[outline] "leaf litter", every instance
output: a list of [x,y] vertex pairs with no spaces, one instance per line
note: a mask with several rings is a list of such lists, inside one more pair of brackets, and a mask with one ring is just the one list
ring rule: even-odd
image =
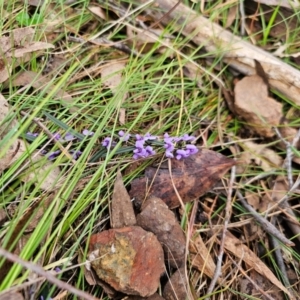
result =
[[[111,192],[110,215],[111,226],[107,224],[93,229],[92,236],[82,244],[89,246],[87,261],[81,253],[81,263],[91,266],[86,268],[85,275],[89,284],[98,285],[112,298],[120,294],[128,299],[178,299],[203,297],[207,287],[203,280],[213,280],[218,267],[215,263],[218,251],[224,251],[227,255],[223,258],[222,275],[216,281],[217,285],[216,292],[224,293],[220,297],[231,298],[229,291],[220,291],[230,283],[224,274],[230,274],[230,280],[236,284],[236,292],[263,299],[283,299],[282,291],[293,300],[289,285],[283,285],[274,274],[274,268],[261,254],[251,249],[263,244],[271,252],[272,248],[263,230],[257,230],[258,241],[253,242],[247,234],[245,241],[240,238],[246,231],[246,223],[253,229],[259,226],[241,207],[242,202],[231,198],[234,217],[244,221],[239,229],[228,226],[222,250],[222,238],[215,229],[223,226],[224,199],[228,190],[226,174],[236,164],[238,168],[234,189],[243,189],[243,193],[255,210],[264,211],[277,200],[286,196],[291,191],[284,176],[277,176],[276,171],[282,171],[283,159],[282,149],[286,149],[285,139],[292,143],[297,133],[298,125],[287,119],[282,99],[269,91],[268,74],[247,75],[235,84],[232,114],[228,116],[223,106],[218,125],[214,119],[206,116],[216,96],[206,99],[206,106],[197,106],[197,113],[193,113],[185,122],[190,124],[189,132],[201,128],[200,133],[204,144],[222,148],[222,154],[199,146],[199,140],[194,142],[200,150],[189,157],[163,158],[159,151],[146,156],[140,155],[137,160],[124,170],[127,175],[139,167],[146,158],[153,160],[126,188],[119,171]],[[64,58],[58,59],[55,66],[41,75],[35,70],[18,71],[18,66],[28,62],[35,55],[40,56],[43,50],[54,48],[52,44],[34,41],[34,29],[28,28],[12,33],[9,41],[3,37],[4,46],[0,66],[5,89],[10,87],[25,86],[19,92],[32,87],[38,91],[48,85],[50,94],[55,88],[58,101],[48,107],[58,119],[62,117],[56,111],[68,107],[75,125],[81,127],[75,120],[81,113],[78,107],[73,105],[78,92],[90,97],[89,86],[73,88],[88,74],[90,80],[100,83],[96,94],[108,88],[115,99],[115,109],[121,108],[116,115],[118,123],[107,122],[107,129],[118,124],[132,129],[131,121],[136,118],[133,107],[143,108],[146,103],[147,96],[137,94],[124,84],[130,65],[131,56],[121,56],[116,51],[102,64],[96,54],[91,54],[89,63],[69,80],[73,94],[56,88],[54,81],[64,75],[64,69],[71,67]],[[155,59],[165,54],[165,62],[186,59],[186,55],[195,45],[187,41],[176,50],[176,32],[165,34],[164,19],[142,14],[131,20],[128,16],[132,12],[109,1],[97,7],[90,5],[90,12],[98,16],[82,32],[86,33],[84,41],[91,37],[89,26],[105,25],[116,20],[128,21],[120,31],[127,38],[126,45],[132,47],[132,58],[141,59],[151,51]],[[13,230],[12,239],[23,229],[25,222],[27,230],[34,231],[63,181],[58,184],[62,169],[69,166],[48,161],[40,167],[37,161],[45,160],[34,152],[29,155],[36,155],[20,178],[28,185],[35,183],[49,201],[43,203],[42,196],[28,208]],[[176,76],[180,74],[181,85],[187,78],[198,87],[198,91],[183,91],[185,97],[173,97],[156,101],[148,106],[156,112],[174,106],[182,113],[171,115],[180,118],[183,111],[188,113],[188,101],[209,93],[206,74],[211,75],[211,57],[189,61],[178,69],[173,65],[169,71],[175,76],[170,82],[176,87]],[[4,155],[2,170],[5,175],[28,150],[28,143],[14,135],[15,141]],[[13,110],[3,96],[3,120],[11,119],[0,135],[2,141],[21,125]],[[299,223],[286,209],[277,205],[269,213],[286,215],[290,222],[283,218],[275,224],[287,236],[286,224]],[[219,134],[233,120],[243,120],[242,131],[232,138],[232,131],[221,138]],[[151,128],[159,129],[166,119],[150,117],[145,123],[133,126],[146,132]],[[63,199],[66,203],[76,201],[77,194],[94,182],[83,178],[72,194],[74,198]],[[53,28],[62,21],[55,8],[45,28]],[[229,17],[225,25],[230,31],[234,24],[234,16],[238,11],[235,3],[229,10]],[[155,70],[155,86],[170,84],[166,79],[160,80],[168,72]],[[225,142],[233,143],[237,150],[236,160],[230,159]],[[108,46],[98,45],[100,51],[122,43],[111,34]],[[204,217],[200,223],[195,222],[198,204],[204,208]],[[22,205],[16,201],[15,213],[9,214],[11,219],[17,218],[17,212],[22,210]],[[12,267],[8,262],[0,273],[2,280]],[[297,164],[297,144],[289,160]],[[77,48],[82,48],[84,53],[92,53],[85,42]],[[282,138],[278,140],[273,127],[280,127]],[[53,31],[50,40],[56,43],[57,33]],[[292,257],[286,264],[290,268],[296,261]],[[112,150],[108,145],[107,149],[101,150],[106,156]],[[257,179],[250,172],[262,170]],[[250,188],[249,181],[257,183],[257,189]],[[252,142],[240,138],[246,131],[246,138],[256,140]],[[155,293],[161,283],[162,296]],[[172,10],[164,18],[174,18]],[[144,86],[150,77],[142,76]],[[113,164],[121,158],[118,151]],[[86,171],[94,170],[87,162]],[[89,110],[87,102],[83,102],[85,111]],[[269,176],[268,181],[262,180],[262,175]],[[105,107],[110,102],[103,96]],[[5,203],[5,210],[14,202]],[[145,141],[145,148],[151,145],[150,141]],[[99,196],[105,194],[101,185]],[[208,69],[194,67],[203,64]],[[112,26],[112,34],[119,26]],[[232,80],[220,75],[224,81]],[[4,212],[4,222],[9,222]],[[94,221],[102,224],[100,217]],[[148,241],[139,245],[140,239]],[[192,274],[188,281],[185,274]],[[95,81],[100,73],[101,81]],[[300,229],[294,228],[296,236]],[[188,228],[185,218],[192,227]],[[149,64],[142,71],[148,71]],[[160,258],[154,262],[151,257]],[[71,46],[66,52],[74,50]],[[271,217],[265,215],[267,222]],[[219,64],[214,71],[220,70]],[[17,76],[10,77],[15,71]],[[59,68],[62,63],[66,68]],[[211,135],[209,143],[206,139]],[[275,183],[270,182],[275,177]],[[115,172],[113,168],[108,172]]]

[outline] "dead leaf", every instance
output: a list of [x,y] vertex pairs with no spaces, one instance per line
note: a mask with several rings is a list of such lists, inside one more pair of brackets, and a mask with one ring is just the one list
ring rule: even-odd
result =
[[49,78],[40,75],[40,74],[30,71],[24,71],[20,73],[19,73],[17,77],[10,83],[13,86],[28,86],[33,87],[37,89],[41,89],[41,87],[48,87],[45,91],[45,93],[49,94],[50,93],[54,91],[52,90],[57,90],[55,95],[54,96],[61,100],[63,105],[64,105],[69,108],[70,112],[73,113],[77,112],[79,110],[74,106],[74,102],[72,96],[66,92],[61,89],[57,89],[54,85],[50,84],[49,83]]
[[[162,53],[173,48],[171,40],[175,38],[171,35],[166,35],[163,29],[156,29],[150,28],[147,30],[143,30],[139,28],[131,26],[127,26],[127,36],[129,40],[129,45],[137,51],[142,53],[146,53],[153,50],[153,46],[163,39],[163,45],[157,48],[158,53]],[[172,51],[170,54],[174,53]]]
[[193,63],[189,62],[186,62],[183,68],[184,75],[194,81],[195,81],[198,87],[199,88],[204,89],[203,82],[202,77],[203,79],[203,71],[199,68]]
[[184,203],[189,202],[199,198],[202,195],[211,189],[216,182],[235,164],[234,160],[226,157],[216,152],[207,149],[203,149],[196,154],[181,160],[171,160],[171,164],[172,180],[168,166],[168,162],[163,163],[159,169],[151,166],[145,169],[145,177],[136,179],[131,182],[131,189],[129,193],[132,198],[135,198],[135,203],[141,205],[147,197],[151,195],[162,199],[170,208],[174,208],[180,206],[180,202],[173,186],[172,179],[177,190]]
[[[0,130],[0,140],[4,139],[6,135],[17,130],[18,124],[15,118],[10,117],[14,114],[7,101],[0,92],[0,125],[1,123]],[[6,169],[22,155],[26,150],[25,142],[21,139],[17,139],[7,148],[4,146],[1,152],[0,159],[0,172]],[[2,151],[5,152],[6,153],[2,153]]]
[[43,156],[34,154],[31,158],[31,164],[22,177],[22,181],[27,182],[33,182],[40,188],[46,191],[50,191],[54,188],[58,188],[62,183],[62,179],[60,175],[61,171],[58,166],[54,166],[53,162],[46,160]]
[[16,67],[22,62],[26,62],[30,60],[31,56],[27,54],[34,52],[37,56],[39,50],[43,50],[55,47],[53,45],[45,42],[34,41],[34,29],[30,27],[26,27],[24,28],[19,28],[11,31],[9,36],[5,36],[0,38],[0,52],[2,56],[1,61],[2,68],[0,70],[0,83],[4,82],[9,78],[11,70]]
[[121,227],[134,225],[136,224],[136,220],[134,212],[132,203],[128,193],[124,185],[122,175],[118,170],[112,197],[111,208],[111,227],[114,228],[121,228]]
[[274,169],[282,166],[283,161],[282,157],[278,155],[275,151],[269,148],[268,149],[269,145],[265,144],[257,144],[251,141],[245,141],[239,144],[244,150],[239,156],[239,161],[241,162],[237,168],[237,174],[243,174],[248,166],[254,163],[258,166],[260,166],[263,170],[267,172]]
[[270,6],[280,6],[285,7],[290,9],[294,9],[300,6],[299,2],[294,0],[295,1],[289,0],[253,0],[256,2]]
[[250,76],[247,76],[236,83],[234,90],[235,100],[234,105],[234,109],[238,117],[244,119],[246,122],[246,126],[250,127],[254,131],[261,136],[269,138],[275,136],[275,131],[271,128],[274,126],[279,126],[282,116],[282,104],[268,96],[268,88],[263,78],[257,75]]
[[90,5],[89,7],[88,5],[88,10],[97,16],[101,19],[107,21],[108,17],[108,14],[99,6]]
[[105,86],[111,89],[112,93],[115,94],[117,93],[119,85],[122,83],[123,75],[122,77],[122,72],[126,66],[125,62],[121,61],[114,61],[116,62],[111,62],[102,66],[100,71],[103,84]]
[[270,270],[256,255],[256,254],[249,249],[246,245],[240,243],[240,240],[238,239],[227,230],[225,240],[224,238],[225,243],[224,248],[234,254],[237,257],[245,262],[251,268],[260,274],[267,279],[282,291],[291,297],[289,292]]
[[13,292],[9,292],[7,293],[6,293],[0,296],[0,300],[24,300],[24,298],[22,294],[21,293]]
[[[29,221],[35,213],[40,204],[44,209],[48,209],[48,205],[43,205],[45,200],[48,204],[53,200],[55,194],[51,194],[44,197],[39,197],[38,200],[33,203],[24,211],[22,215],[18,217],[17,222],[14,226],[13,231],[12,231],[6,244],[9,245],[14,245],[13,247],[8,250],[12,252],[16,249],[17,245],[15,242],[18,238],[20,236],[20,232],[24,232],[23,231],[26,227]],[[8,273],[10,270],[13,264],[10,260],[5,260],[0,269],[0,281],[2,281]],[[3,234],[5,233],[4,231]]]
[[[285,299],[283,293],[275,286],[270,283],[270,281],[253,270],[249,272],[252,282],[247,278],[244,278],[239,280],[240,284],[240,292],[246,294],[244,295],[255,297],[259,297],[259,299],[267,300],[271,297],[275,300],[281,300]],[[245,299],[250,299],[247,297],[245,297]],[[266,296],[265,295],[261,293],[264,292]],[[254,282],[256,286],[252,283]]]
[[[211,255],[202,239],[200,234],[196,234],[195,238],[191,239],[189,243],[190,259],[192,266],[199,271],[204,273],[205,274],[210,278],[212,278],[214,274],[216,266],[211,256]],[[222,280],[221,276],[218,280],[218,282]]]
[[[103,84],[107,87],[111,89],[112,93],[115,94],[117,93],[118,89],[121,84],[123,80],[122,72],[126,66],[125,62],[120,61],[116,61],[116,62],[109,63],[101,67],[101,71],[100,71]],[[120,107],[125,100],[127,98],[128,94],[127,92],[123,92],[123,100],[122,98],[119,104],[118,102],[118,108],[120,109],[119,116],[119,121],[121,125],[125,124],[125,117],[126,113],[125,108]]]
[[226,24],[225,24],[224,28],[229,28],[237,18],[238,16],[238,4],[235,4],[233,5],[229,8],[228,13],[226,20]]

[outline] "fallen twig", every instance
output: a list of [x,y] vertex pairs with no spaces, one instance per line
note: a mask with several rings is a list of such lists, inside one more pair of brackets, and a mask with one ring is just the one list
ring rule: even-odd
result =
[[[234,165],[231,170],[231,176],[228,188],[227,196],[227,200],[225,210],[225,215],[224,226],[222,231],[222,235],[220,245],[219,253],[217,258],[217,262],[214,274],[206,294],[210,294],[212,293],[214,289],[218,279],[220,278],[224,251],[224,247],[226,236],[226,231],[227,231],[231,215],[232,209],[232,198],[233,186],[235,179],[235,174],[236,168]],[[209,299],[209,297],[205,299]]]
[[286,238],[278,229],[262,216],[256,212],[254,208],[250,205],[249,205],[245,199],[239,191],[237,191],[237,195],[239,199],[239,200],[242,204],[250,213],[258,223],[262,226],[264,230],[270,234],[274,235],[276,238],[288,246],[294,246],[295,244]]
[[[161,20],[161,23],[169,26],[171,22],[175,28],[194,43],[200,46],[204,46],[209,53],[219,53],[225,63],[227,63],[240,72],[247,75],[255,73],[255,60],[259,61],[268,77],[270,86],[284,95],[298,105],[300,105],[300,71],[285,63],[271,54],[249,43],[234,35],[217,24],[202,16],[182,3],[181,3],[168,15]],[[159,19],[168,11],[176,5],[177,0],[156,0],[152,7],[147,9],[147,13],[155,19]],[[139,0],[139,4],[145,4],[147,0]]]
[[26,261],[22,259],[16,255],[9,252],[2,248],[0,248],[0,255],[13,262],[17,263],[30,270],[46,278],[46,280],[52,283],[58,287],[64,290],[68,290],[71,293],[83,299],[90,300],[94,300],[98,299],[89,294],[85,292],[80,290],[69,284],[58,279],[53,275],[49,272],[46,271],[41,267],[36,264],[29,262]]

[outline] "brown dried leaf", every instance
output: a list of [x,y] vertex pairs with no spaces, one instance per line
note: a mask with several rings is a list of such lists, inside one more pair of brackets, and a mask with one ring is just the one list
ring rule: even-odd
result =
[[[195,238],[191,239],[189,244],[190,258],[191,263],[194,268],[205,274],[209,277],[212,278],[214,274],[216,266],[207,248],[202,239],[200,234],[197,234]],[[217,281],[222,280],[221,276]]]
[[128,193],[124,185],[122,176],[119,170],[118,172],[115,183],[112,197],[111,208],[111,228],[120,228],[126,226],[131,226],[136,224],[136,220],[134,212],[132,203]]
[[35,30],[29,26],[24,28],[19,28],[11,31],[9,36],[5,36],[0,38],[0,52],[3,56],[1,59],[1,64],[6,66],[0,69],[0,82],[6,81],[9,77],[12,68],[18,66],[21,62],[25,62],[31,59],[30,53],[46,49],[53,48],[55,47],[51,44],[43,42],[37,42],[33,41]]
[[284,0],[253,0],[261,4],[265,4],[269,6],[280,6],[285,7],[291,9],[291,10],[296,8],[300,5],[298,1]]
[[[268,300],[271,298],[270,297],[275,300],[281,300],[285,299],[284,294],[275,286],[270,283],[270,281],[256,272],[255,271],[251,271],[250,273],[250,277],[252,281],[252,283],[248,278],[244,278],[239,280],[240,284],[240,289],[241,293],[243,293],[248,296],[257,297],[264,300]],[[250,299],[247,297],[243,298],[246,299]],[[265,295],[261,293],[264,291]]]
[[268,88],[263,78],[257,75],[254,75],[245,77],[235,85],[234,92],[235,96],[234,109],[238,117],[240,117],[244,119],[249,127],[261,136],[269,138],[275,136],[275,131],[271,128],[274,126],[278,126],[282,117],[282,104],[268,96]]
[[24,298],[22,294],[21,293],[13,292],[9,292],[7,293],[6,293],[0,296],[0,300],[24,300]]
[[186,62],[183,69],[184,75],[194,81],[195,81],[198,87],[199,88],[204,89],[203,82],[203,71],[199,68],[193,63],[189,62]]
[[109,63],[102,66],[100,71],[103,84],[107,87],[111,89],[112,93],[114,94],[118,91],[118,87],[122,82],[123,78],[122,73],[126,65],[124,61],[115,61]]
[[[126,66],[125,62],[121,61],[114,61],[116,62],[111,62],[102,66],[100,71],[103,84],[109,88],[110,88],[113,94],[115,94],[118,92],[118,88],[121,84],[123,80],[122,72]],[[119,116],[119,120],[120,124],[125,124],[126,112],[125,108],[120,108]],[[127,97],[127,92],[124,92],[124,95],[120,102],[123,103]],[[119,103],[118,106],[119,108]]]
[[108,15],[100,6],[90,5],[88,7],[89,12],[90,11],[97,16],[103,20],[105,20],[105,22],[108,18]]
[[263,170],[267,172],[275,168],[281,167],[283,161],[282,157],[277,154],[274,150],[267,148],[270,146],[266,144],[257,144],[251,141],[245,141],[239,144],[245,150],[241,154],[239,158],[240,163],[237,169],[237,174],[243,174],[246,167],[254,163],[258,166],[260,166]]
[[66,92],[61,89],[57,89],[54,85],[49,84],[49,79],[46,77],[40,75],[40,74],[30,71],[24,71],[19,74],[12,82],[12,86],[31,86],[37,89],[39,89],[44,86],[49,88],[44,92],[49,93],[54,91],[52,90],[57,90],[55,96],[61,100],[63,105],[70,108],[69,109],[71,113],[77,112],[78,109],[74,106],[74,102],[72,96],[70,95]]
[[116,290],[127,294],[138,295],[144,297],[150,296],[155,293],[159,285],[160,276],[165,272],[163,249],[153,233],[147,232],[138,226],[133,226],[121,228],[108,230],[91,236],[89,247],[90,251],[88,257],[92,267],[95,271],[100,279],[103,280]]
[[230,27],[237,18],[238,16],[238,4],[235,4],[229,8],[228,14],[226,19],[226,23],[224,27],[225,28],[226,28]]
[[171,164],[172,180],[168,166],[168,162],[162,164],[160,168],[150,167],[146,168],[145,177],[133,180],[131,184],[130,197],[135,198],[135,202],[141,206],[147,196],[155,196],[162,199],[170,208],[174,208],[180,206],[180,202],[173,186],[172,179],[177,190],[181,198],[185,203],[196,199],[211,189],[216,182],[235,164],[234,160],[226,157],[216,152],[207,149],[203,149],[196,154],[181,160],[170,160]]
[[137,216],[137,224],[147,231],[150,231],[155,234],[158,240],[162,245],[164,250],[166,263],[171,266],[175,268],[181,267],[185,262],[185,253],[186,241],[185,236],[174,214],[162,200],[156,197],[150,197],[144,204],[142,208],[142,212]]
[[[58,166],[54,166],[53,162],[49,161],[45,161],[45,157],[38,154],[31,157],[31,161],[32,165],[28,169],[26,173],[21,179],[25,182],[29,182],[29,181],[33,182],[42,189],[46,191],[49,191],[60,186],[62,183],[62,178],[59,176],[61,172],[60,168]],[[43,164],[38,164],[40,160]],[[58,183],[58,179],[60,179],[59,181]]]
[[233,235],[227,230],[225,240],[224,238],[225,243],[224,248],[234,254],[237,257],[245,262],[251,268],[266,278],[270,280],[270,282],[280,289],[282,291],[291,297],[289,292],[270,270],[260,259],[260,258],[245,245],[240,243],[240,240]]
[[[0,130],[0,139],[3,139],[8,133],[17,129],[18,123],[15,119],[10,116],[14,113],[13,112],[8,103],[0,92],[0,125],[1,123]],[[7,150],[4,145],[4,149],[0,149],[1,154],[0,157],[0,172],[7,168],[26,151],[25,143],[22,139],[17,139],[10,145]],[[3,150],[6,153],[2,153]]]
[[[153,51],[153,46],[159,42],[159,41],[163,40],[163,45],[161,45],[158,49],[158,53],[162,53],[167,50],[169,50],[173,48],[171,41],[174,37],[170,35],[166,35],[163,29],[154,29],[152,28],[146,31],[138,28],[137,27],[127,26],[127,34],[129,41],[130,45],[140,52],[145,53],[149,52],[150,50]],[[173,53],[173,51],[169,53]]]

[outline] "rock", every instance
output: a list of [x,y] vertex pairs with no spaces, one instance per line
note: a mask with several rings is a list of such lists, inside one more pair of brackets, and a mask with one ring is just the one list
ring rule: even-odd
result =
[[146,298],[138,296],[130,296],[125,299],[127,300],[145,300],[143,299],[148,300],[166,300],[163,297],[156,293],[151,296]]
[[169,281],[164,288],[163,293],[163,297],[167,300],[179,300],[177,299],[183,300],[188,299],[187,283],[186,281],[185,272],[184,268],[180,268],[170,277]]
[[142,211],[137,217],[137,224],[147,231],[153,232],[163,247],[165,253],[165,257],[166,263],[172,267],[179,268],[184,264],[185,260],[185,253],[186,243],[185,236],[174,214],[163,201],[159,198],[153,196],[146,201],[142,207]]
[[153,295],[158,288],[160,277],[164,272],[164,256],[162,247],[153,233],[147,232],[138,226],[131,226],[127,227],[111,229],[91,236],[89,247],[90,252],[88,257],[92,267],[100,279],[106,282],[117,291],[131,295],[136,295],[146,297]]

